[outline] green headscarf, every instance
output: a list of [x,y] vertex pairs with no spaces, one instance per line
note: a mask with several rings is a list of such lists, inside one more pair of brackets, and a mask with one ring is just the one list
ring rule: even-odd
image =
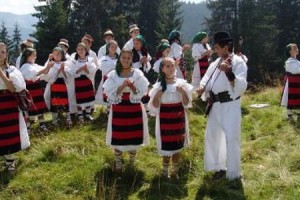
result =
[[205,32],[198,32],[194,37],[192,41],[192,43],[197,43],[201,42],[204,38],[208,36],[209,35]]

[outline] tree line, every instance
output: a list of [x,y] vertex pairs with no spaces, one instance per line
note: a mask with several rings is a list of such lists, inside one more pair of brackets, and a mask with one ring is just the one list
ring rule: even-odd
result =
[[300,0],[291,0],[289,1],[281,0],[208,0],[206,1],[208,8],[212,11],[211,18],[206,20],[206,24],[210,33],[220,30],[227,30],[235,39],[235,49],[240,50],[249,57],[248,68],[248,79],[254,82],[260,82],[270,84],[274,84],[274,78],[283,77],[284,69],[284,61],[287,59],[285,55],[285,46],[290,43],[300,43],[300,34],[299,30],[300,24],[299,12],[300,6]]
[[154,0],[152,1],[144,0],[77,0],[38,0],[47,4],[35,7],[38,12],[32,16],[37,17],[39,21],[36,25],[36,31],[33,36],[38,40],[37,51],[41,60],[45,60],[52,49],[57,43],[61,37],[69,40],[70,50],[74,50],[76,45],[85,33],[90,33],[95,40],[93,44],[92,49],[97,52],[100,46],[104,44],[103,37],[103,33],[109,28],[114,32],[115,38],[121,47],[125,44],[129,38],[128,25],[137,23],[141,30],[141,34],[145,37],[150,51],[153,55],[155,51],[155,47],[162,38],[166,38],[172,29],[180,29],[182,22],[182,17],[179,11],[181,3],[179,0]]
[[9,54],[9,58],[10,62],[15,63],[16,60],[19,55],[20,51],[21,37],[21,31],[17,22],[14,26],[13,34],[10,36],[4,22],[2,22],[0,29],[0,42],[3,42],[8,45]]

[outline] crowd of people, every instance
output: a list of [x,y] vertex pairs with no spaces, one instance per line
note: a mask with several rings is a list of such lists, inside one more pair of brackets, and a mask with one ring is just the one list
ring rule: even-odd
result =
[[[208,102],[207,113],[207,124],[205,132],[205,170],[215,172],[214,178],[220,178],[225,176],[230,180],[241,178],[241,157],[240,153],[241,127],[241,116],[240,99],[247,87],[247,67],[245,59],[233,52],[233,40],[227,32],[218,32],[213,35],[213,51],[209,44],[209,38],[207,32],[198,32],[192,40],[192,56],[195,62],[193,69],[191,84],[186,79],[186,73],[184,57],[184,50],[187,46],[181,44],[181,33],[174,29],[166,39],[162,39],[158,45],[156,55],[152,58],[147,48],[147,42],[141,34],[138,26],[134,24],[129,27],[130,39],[121,50],[111,30],[107,30],[103,36],[105,43],[99,50],[98,55],[90,49],[94,40],[92,36],[87,33],[77,45],[74,54],[68,55],[69,45],[67,39],[61,39],[53,49],[48,59],[43,66],[35,64],[37,53],[31,40],[24,41],[21,45],[22,52],[15,66],[10,66],[7,60],[8,49],[5,43],[0,43],[0,153],[5,157],[8,170],[15,170],[15,164],[13,154],[30,146],[29,133],[33,123],[38,122],[40,131],[49,131],[44,116],[47,112],[52,112],[52,124],[57,125],[63,118],[67,127],[71,128],[76,123],[82,125],[93,120],[93,111],[96,105],[104,106],[108,115],[106,139],[106,144],[113,149],[115,157],[114,170],[118,173],[122,173],[123,153],[128,152],[130,163],[134,165],[137,149],[149,144],[148,116],[155,116],[155,136],[158,153],[162,158],[162,176],[178,178],[180,151],[189,146],[190,140],[188,115],[187,110],[192,107],[193,93],[200,95],[203,101]],[[14,94],[27,89],[32,97],[33,104],[27,112],[23,112],[19,107]],[[152,86],[146,77],[150,70],[154,70],[159,75],[157,80]],[[215,52],[218,58],[214,60],[210,57]],[[44,89],[41,85],[41,81],[48,83]],[[155,64],[151,65],[151,59],[155,59]],[[101,79],[94,75],[101,73]]]

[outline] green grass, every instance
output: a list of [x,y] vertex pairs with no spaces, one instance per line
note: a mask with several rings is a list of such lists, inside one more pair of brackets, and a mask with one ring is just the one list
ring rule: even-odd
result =
[[[191,137],[191,146],[183,152],[180,167],[180,180],[167,180],[160,177],[161,167],[161,160],[156,151],[154,136],[154,121],[152,117],[149,122],[151,138],[151,145],[143,148],[138,153],[134,169],[129,166],[127,153],[124,157],[125,166],[121,181],[117,179],[111,168],[114,158],[112,150],[105,145],[106,116],[98,111],[96,123],[91,125],[64,130],[61,126],[58,130],[45,135],[37,133],[31,135],[31,148],[17,154],[18,164],[16,173],[12,175],[5,171],[3,166],[0,170],[0,199],[31,199],[35,200],[46,199],[62,200],[67,199],[150,199],[158,200],[179,199],[258,199],[298,199],[300,195],[300,127],[297,123],[291,124],[284,120],[284,109],[279,107],[280,91],[280,88],[265,89],[255,94],[248,94],[243,97],[242,154],[242,164],[243,178],[242,182],[229,182],[224,179],[219,181],[212,181],[212,174],[203,171],[203,149],[205,124],[206,120],[203,114],[204,106],[198,101],[194,101],[194,106],[189,113]],[[269,103],[270,107],[258,109],[248,107],[254,103]]]

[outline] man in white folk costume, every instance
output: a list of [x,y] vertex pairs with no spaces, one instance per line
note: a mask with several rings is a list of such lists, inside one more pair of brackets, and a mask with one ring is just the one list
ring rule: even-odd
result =
[[247,65],[240,57],[232,53],[233,51],[233,40],[227,32],[217,32],[214,36],[214,49],[219,58],[210,65],[206,73],[201,81],[197,92],[201,95],[203,100],[210,102],[211,109],[207,109],[207,125],[205,133],[205,150],[204,167],[206,171],[215,171],[214,179],[222,178],[226,173],[226,178],[229,180],[237,179],[241,177],[241,155],[240,151],[241,129],[241,105],[240,98],[247,88]]

